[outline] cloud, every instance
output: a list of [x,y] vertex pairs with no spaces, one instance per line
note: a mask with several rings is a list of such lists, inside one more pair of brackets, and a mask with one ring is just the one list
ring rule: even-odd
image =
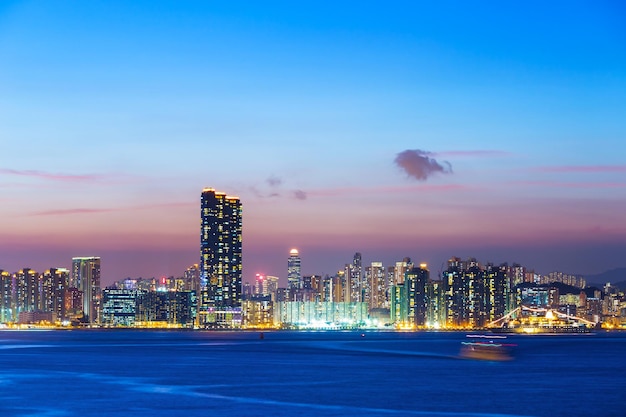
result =
[[599,165],[593,166],[589,165],[587,166],[553,166],[539,167],[536,169],[540,172],[561,173],[617,173],[626,172],[626,165]]
[[189,207],[196,206],[196,202],[171,202],[173,203],[153,204],[120,207],[98,208],[81,208],[59,209],[35,212],[24,214],[27,216],[48,216],[65,215],[88,214],[94,214],[125,211],[148,210],[158,208],[168,208]]
[[452,173],[452,168],[449,162],[443,161],[443,165],[433,158],[429,157],[432,153],[420,150],[406,150],[398,153],[394,161],[396,165],[402,169],[407,175],[420,181],[424,181],[434,174],[438,173],[445,174]]
[[622,188],[626,188],[626,183],[610,182],[567,182],[547,181],[543,181],[516,181],[509,183],[512,185],[538,187],[561,188],[577,188],[584,189],[588,188],[595,189],[601,188],[605,189]]
[[306,200],[307,198],[307,194],[305,191],[301,190],[295,190],[294,192],[293,190],[293,195],[296,199],[301,200]]
[[282,179],[278,177],[272,175],[266,180],[267,184],[271,187],[276,187],[281,185],[282,183]]
[[61,215],[84,214],[106,213],[105,212],[117,211],[113,209],[94,209],[78,208],[76,209],[62,209],[34,212],[29,215],[34,216],[42,216]]
[[307,192],[307,196],[322,197],[331,197],[370,194],[374,193],[379,194],[404,194],[408,192],[440,192],[438,193],[452,192],[456,193],[464,191],[475,191],[481,189],[475,185],[471,186],[456,184],[421,184],[417,185],[397,186],[363,187],[343,187],[311,190]]
[[506,157],[514,155],[513,153],[505,151],[495,150],[453,150],[449,151],[436,152],[428,153],[430,155],[442,157],[478,157],[482,158],[497,157]]
[[247,188],[255,197],[263,199],[268,198],[276,198],[281,196],[280,189],[277,188],[279,187],[272,187],[272,190],[260,190],[259,187],[255,186],[251,186]]
[[52,173],[34,170],[18,170],[12,169],[0,168],[0,174],[5,174],[10,175],[30,177],[39,178],[49,180],[70,182],[83,181],[92,181],[100,179],[100,176],[91,174],[76,175],[72,174]]
[[300,189],[290,190],[286,187],[282,178],[272,174],[261,184],[249,186],[248,189],[254,196],[261,199],[276,198],[294,198],[298,200],[307,200],[307,193]]

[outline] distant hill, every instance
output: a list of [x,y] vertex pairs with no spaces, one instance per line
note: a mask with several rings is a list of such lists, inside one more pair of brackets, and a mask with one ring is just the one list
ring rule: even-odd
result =
[[602,287],[608,282],[616,286],[621,289],[626,288],[626,267],[622,267],[606,271],[599,274],[591,275],[586,275],[584,276],[589,286],[593,286],[593,285]]
[[[525,282],[517,285],[516,288],[531,288],[535,287],[546,288],[557,288],[560,295],[569,294],[580,294],[582,290],[578,287],[573,286],[563,283],[559,282],[555,282],[542,284],[537,284],[529,282]],[[602,289],[595,287],[590,287],[591,293],[589,294],[593,294],[593,289]]]

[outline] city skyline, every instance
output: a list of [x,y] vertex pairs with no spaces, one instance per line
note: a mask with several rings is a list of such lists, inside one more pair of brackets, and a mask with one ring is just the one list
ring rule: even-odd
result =
[[387,266],[409,256],[417,263],[426,262],[434,274],[451,256],[473,257],[489,262],[516,262],[542,273],[558,270],[574,274],[592,274],[623,266],[626,247],[625,189],[626,37],[622,4],[569,2],[568,7],[531,1],[523,5],[399,2],[392,7],[360,2],[285,5],[276,3],[109,2],[76,4],[69,2],[9,1],[0,5],[0,52],[5,59],[0,72],[0,152],[0,269],[13,272],[27,266],[39,272],[52,267],[69,267],[73,256],[100,256],[103,286],[125,277],[177,276],[200,259],[198,232],[198,191],[208,186],[239,196],[243,205],[243,281],[252,283],[257,272],[286,280],[289,249],[300,250],[302,274],[335,274],[360,251],[365,265],[377,260]]

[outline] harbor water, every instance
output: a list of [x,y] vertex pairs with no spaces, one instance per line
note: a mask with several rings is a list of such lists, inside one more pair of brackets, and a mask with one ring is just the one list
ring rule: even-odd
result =
[[439,332],[242,332],[107,330],[22,331],[4,330],[0,332],[0,416],[242,416],[538,416],[626,416],[626,332],[562,335],[509,335],[505,341],[512,346],[512,359],[504,361],[464,359],[459,353],[467,332]]

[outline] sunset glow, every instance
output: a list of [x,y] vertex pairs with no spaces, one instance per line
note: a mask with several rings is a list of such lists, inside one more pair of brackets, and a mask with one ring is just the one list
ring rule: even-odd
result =
[[72,257],[92,254],[101,257],[104,284],[129,277],[177,276],[200,259],[200,191],[209,186],[239,198],[243,207],[243,281],[253,282],[257,273],[277,276],[286,284],[288,252],[301,256],[303,274],[334,274],[361,251],[365,262],[380,261],[388,266],[406,256],[429,265],[434,275],[449,256],[475,257],[494,262],[518,262],[542,272],[596,273],[625,265],[626,235],[626,47],[622,6],[617,3],[571,3],[564,14],[563,5],[538,2],[500,5],[455,3],[454,9],[427,3],[326,3],[305,5],[264,2],[70,2],[12,1],[0,5],[0,156],[0,269],[12,272],[27,266],[39,271],[69,265]]

